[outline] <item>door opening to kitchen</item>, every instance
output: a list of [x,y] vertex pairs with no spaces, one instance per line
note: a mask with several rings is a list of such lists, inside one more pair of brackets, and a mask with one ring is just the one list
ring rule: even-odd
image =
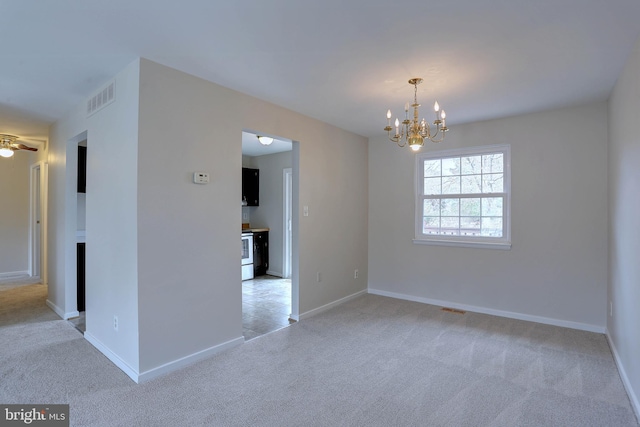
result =
[[294,157],[293,142],[282,138],[268,136],[252,131],[243,131],[242,136],[242,284],[243,334],[246,341],[288,326],[297,318],[297,284],[292,282],[292,251],[291,236],[295,232],[291,214],[294,198],[292,182],[294,173]]

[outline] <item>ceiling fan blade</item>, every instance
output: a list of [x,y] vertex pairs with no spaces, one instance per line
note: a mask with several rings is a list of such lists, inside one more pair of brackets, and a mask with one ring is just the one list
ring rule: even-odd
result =
[[14,144],[14,148],[15,147],[20,150],[37,151],[39,150],[37,148],[33,148],[20,143],[16,143],[18,144]]

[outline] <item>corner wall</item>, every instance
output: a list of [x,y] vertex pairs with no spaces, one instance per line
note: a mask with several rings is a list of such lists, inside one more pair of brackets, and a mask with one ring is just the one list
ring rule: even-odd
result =
[[444,142],[438,145],[427,143],[425,149],[431,151],[496,144],[510,144],[512,168],[512,249],[508,250],[416,245],[411,242],[414,236],[414,155],[406,148],[399,148],[385,137],[370,140],[369,175],[369,291],[392,296],[455,306],[472,310],[595,331],[604,332],[607,271],[607,243],[606,102],[589,105],[454,126]]
[[609,265],[608,310],[607,325],[608,335],[620,372],[637,414],[640,418],[640,334],[638,330],[640,323],[640,264],[639,260],[640,248],[640,174],[640,137],[638,131],[640,119],[640,41],[639,39],[614,88],[609,103]]

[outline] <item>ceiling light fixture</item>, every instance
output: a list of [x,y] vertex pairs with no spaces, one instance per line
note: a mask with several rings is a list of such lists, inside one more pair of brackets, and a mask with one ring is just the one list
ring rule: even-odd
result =
[[270,145],[273,141],[274,140],[272,137],[262,136],[257,136],[257,138],[261,144],[266,146]]
[[[413,151],[418,151],[424,144],[424,138],[428,139],[435,143],[443,141],[445,134],[449,129],[446,126],[446,113],[441,108],[436,100],[434,107],[436,118],[433,124],[435,127],[433,134],[430,126],[425,119],[419,120],[419,109],[420,105],[417,101],[417,85],[423,82],[423,78],[413,78],[408,81],[409,84],[414,85],[414,103],[410,105],[407,101],[405,105],[405,118],[401,123],[397,117],[395,123],[395,134],[391,134],[392,129],[391,122],[391,110],[387,110],[387,117],[388,123],[384,130],[388,131],[388,136],[391,141],[396,143],[399,147],[403,147],[408,144]],[[409,106],[413,107],[413,119],[409,119]]]

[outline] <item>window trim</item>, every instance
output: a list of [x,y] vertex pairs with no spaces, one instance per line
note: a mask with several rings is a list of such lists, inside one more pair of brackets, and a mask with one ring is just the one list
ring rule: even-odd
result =
[[[416,155],[414,187],[415,214],[414,221],[414,244],[496,249],[507,250],[511,249],[511,146],[507,144],[498,144],[494,145],[460,148],[447,150],[422,152]],[[422,216],[424,176],[424,160],[487,154],[502,152],[504,156],[503,192],[504,196],[503,211],[503,237],[471,236],[456,236],[426,235],[422,233],[423,214]],[[492,193],[477,193],[481,195],[489,195]]]

